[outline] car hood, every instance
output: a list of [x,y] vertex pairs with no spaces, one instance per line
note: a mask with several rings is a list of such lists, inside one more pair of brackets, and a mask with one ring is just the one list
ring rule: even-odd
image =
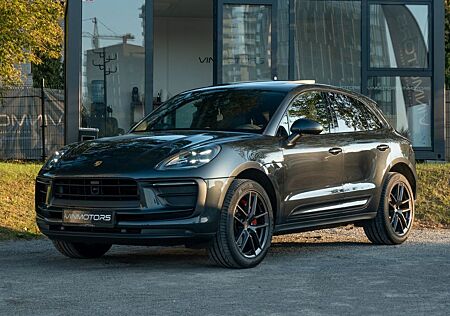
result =
[[[257,136],[256,134],[223,132],[212,132],[184,131],[172,132],[138,133],[133,133],[115,137],[104,138],[75,145],[69,149],[61,159],[53,172],[59,174],[75,174],[122,173],[132,173],[141,171],[144,169],[154,168],[163,160],[181,151],[189,149],[196,146],[217,143],[221,143],[245,139]],[[101,161],[101,165],[95,166],[95,163]]]

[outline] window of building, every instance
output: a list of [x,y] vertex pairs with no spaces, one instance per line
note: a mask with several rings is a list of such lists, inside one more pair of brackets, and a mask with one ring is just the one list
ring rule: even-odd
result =
[[277,21],[278,19],[277,28],[277,44],[277,67],[276,76],[278,80],[289,80],[289,12],[289,0],[278,0],[277,7]]
[[383,4],[374,4],[370,6],[370,66],[374,68],[429,68],[429,5]]
[[415,147],[430,148],[432,144],[432,131],[431,127],[432,117],[432,105],[431,78],[427,77],[369,77],[368,88],[369,96],[376,101],[388,120],[401,134],[410,139]]
[[309,80],[314,80],[318,83],[329,84],[360,92],[361,84],[361,1],[332,1],[310,0],[295,0],[294,40],[295,54],[295,66],[294,75],[296,79]]
[[83,127],[99,128],[99,136],[112,136],[126,132],[132,125],[144,116],[144,90],[145,60],[144,37],[144,0],[96,0],[96,1],[82,1],[82,64],[81,75],[82,79],[81,96],[81,119]]
[[239,5],[225,4],[223,7],[223,43],[222,70],[223,76],[222,81],[225,83],[230,82],[260,80],[271,80],[272,68],[272,7],[268,5]]

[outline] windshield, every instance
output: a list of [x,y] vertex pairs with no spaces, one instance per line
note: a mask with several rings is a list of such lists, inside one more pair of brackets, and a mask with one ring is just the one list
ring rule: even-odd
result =
[[164,130],[208,130],[231,131],[242,131],[262,133],[278,107],[286,95],[284,92],[257,90],[225,90],[190,92],[179,95],[168,101],[137,125],[131,132],[146,132]]

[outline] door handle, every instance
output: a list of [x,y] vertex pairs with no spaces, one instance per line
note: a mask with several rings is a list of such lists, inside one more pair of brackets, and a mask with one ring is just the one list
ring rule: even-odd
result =
[[342,153],[342,148],[338,148],[337,147],[329,149],[329,153],[331,153],[333,155],[337,155],[341,153]]
[[380,144],[382,145],[378,145],[377,148],[379,151],[387,151],[385,150],[389,149],[389,145],[385,144]]

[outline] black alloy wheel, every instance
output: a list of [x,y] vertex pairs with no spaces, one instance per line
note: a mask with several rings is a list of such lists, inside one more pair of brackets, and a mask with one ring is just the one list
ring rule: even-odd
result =
[[414,194],[410,184],[406,177],[399,173],[394,173],[390,172],[387,176],[383,186],[378,210],[375,218],[365,223],[364,228],[365,234],[372,243],[390,245],[403,243],[408,237],[414,222],[415,200]]
[[269,213],[264,203],[260,194],[256,191],[248,191],[239,201],[236,205],[234,212],[234,232],[235,242],[242,255],[248,258],[255,258],[260,254],[266,245],[269,234]]
[[408,233],[412,223],[413,215],[413,206],[414,201],[408,190],[403,182],[398,182],[393,186],[389,195],[389,215],[390,223],[395,234],[401,237]]
[[273,230],[273,213],[270,200],[266,192],[262,186],[255,181],[243,179],[235,179],[231,185],[227,193],[221,210],[219,228],[217,234],[209,248],[209,254],[212,261],[219,265],[230,268],[249,268],[258,265],[265,257],[270,246]]

